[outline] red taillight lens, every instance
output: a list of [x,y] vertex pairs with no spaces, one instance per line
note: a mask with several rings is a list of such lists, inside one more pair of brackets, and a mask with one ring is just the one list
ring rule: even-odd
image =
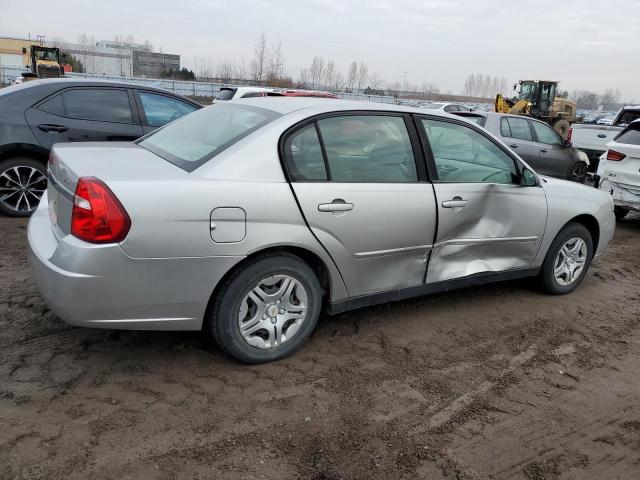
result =
[[607,153],[607,160],[612,161],[620,161],[622,160],[627,156],[619,152],[617,152],[613,150],[608,150]]
[[91,243],[114,243],[122,241],[126,237],[131,225],[130,218],[122,205],[110,189],[101,181],[93,177],[83,177],[78,180],[75,192],[71,223],[71,233],[78,238]]
[[571,127],[570,126],[567,136],[567,141],[569,141],[569,143],[572,139],[573,128]]

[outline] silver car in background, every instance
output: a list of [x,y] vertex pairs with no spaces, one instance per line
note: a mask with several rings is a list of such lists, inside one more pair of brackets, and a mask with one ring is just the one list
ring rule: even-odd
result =
[[398,106],[311,99],[263,98],[222,103],[197,111],[133,143],[57,144],[50,158],[48,190],[28,226],[29,253],[33,274],[44,300],[60,318],[74,325],[107,328],[178,330],[207,330],[226,353],[244,362],[257,363],[279,359],[297,350],[312,333],[321,310],[332,313],[493,281],[535,276],[550,294],[569,293],[583,280],[592,260],[603,253],[614,232],[613,202],[605,193],[574,183],[539,176],[501,141],[473,123],[449,114]]

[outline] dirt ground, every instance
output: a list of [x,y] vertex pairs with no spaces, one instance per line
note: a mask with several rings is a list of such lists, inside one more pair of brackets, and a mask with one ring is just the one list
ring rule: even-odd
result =
[[281,362],[259,366],[244,366],[228,360],[199,333],[113,332],[69,327],[48,312],[30,279],[25,256],[26,221],[0,217],[0,478],[93,479],[112,478],[319,479],[639,479],[640,471],[640,215],[618,223],[617,235],[606,256],[592,268],[583,285],[570,296],[543,296],[526,282],[503,283],[321,318],[318,329],[301,352]]

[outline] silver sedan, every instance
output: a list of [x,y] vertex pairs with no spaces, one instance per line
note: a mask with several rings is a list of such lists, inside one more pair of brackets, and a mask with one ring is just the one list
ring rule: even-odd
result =
[[29,224],[28,235],[31,269],[43,298],[60,318],[74,325],[105,328],[208,331],[226,353],[244,362],[257,363],[280,359],[299,349],[313,331],[321,311],[331,313],[489,282],[535,276],[550,294],[566,294],[578,286],[587,273],[590,263],[604,252],[614,232],[613,202],[605,193],[575,183],[539,176],[501,141],[470,121],[447,114],[396,106],[311,99],[263,98],[217,104],[193,113],[133,143],[57,144],[50,155],[48,190]]

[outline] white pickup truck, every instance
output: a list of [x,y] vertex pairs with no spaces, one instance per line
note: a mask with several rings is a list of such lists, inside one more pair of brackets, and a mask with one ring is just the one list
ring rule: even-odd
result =
[[597,172],[600,157],[607,149],[607,143],[611,141],[630,123],[640,117],[640,105],[626,106],[621,109],[616,116],[613,122],[613,126],[609,126],[586,124],[573,124],[570,130],[568,139],[572,142],[573,146],[585,152],[589,158],[590,164],[589,170],[594,173]]

